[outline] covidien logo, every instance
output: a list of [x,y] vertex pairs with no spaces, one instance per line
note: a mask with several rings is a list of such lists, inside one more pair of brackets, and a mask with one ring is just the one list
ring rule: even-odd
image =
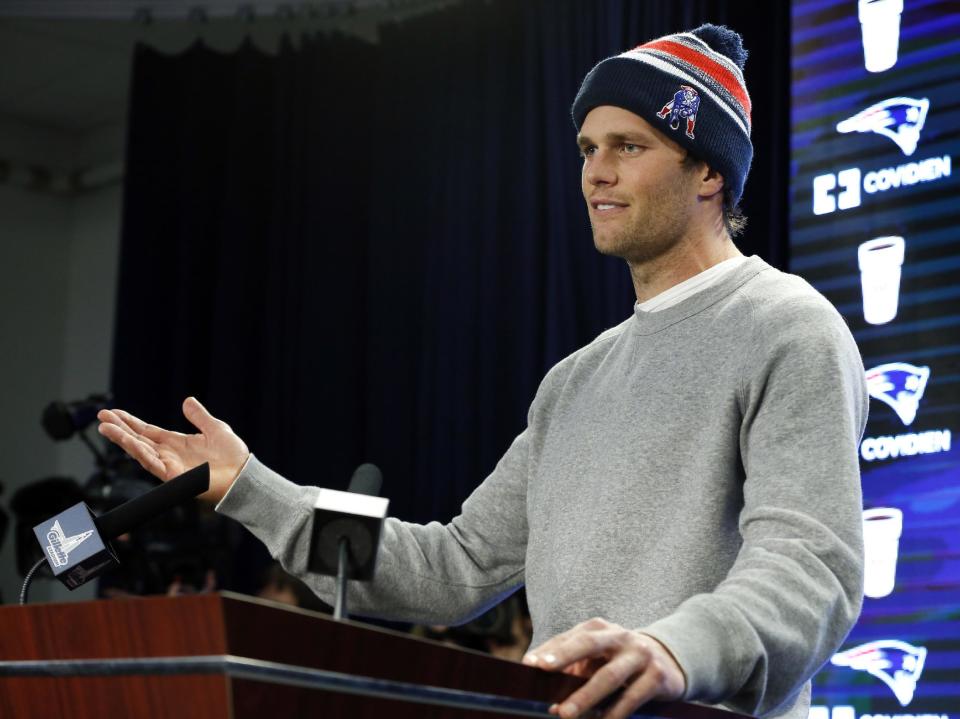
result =
[[901,361],[878,366],[866,371],[866,382],[870,396],[883,402],[892,408],[906,427],[914,421],[930,375],[929,367],[919,367]]
[[850,705],[837,705],[833,706],[811,705],[807,719],[951,719],[950,715],[945,713],[922,713],[918,714],[898,712],[892,715],[888,713],[866,713],[858,715],[854,706]]
[[[813,212],[817,215],[832,213],[838,209],[843,210],[858,207],[861,203],[861,172],[859,168],[850,168],[841,171],[835,175],[831,173],[815,177],[813,181]],[[840,191],[837,195],[833,191],[839,187]]]
[[86,531],[79,534],[67,537],[61,527],[58,519],[51,527],[47,534],[47,538],[48,544],[46,548],[49,556],[54,565],[58,567],[67,565],[69,561],[69,553],[94,533],[92,530]]
[[952,159],[950,155],[943,155],[897,166],[862,172],[860,168],[847,168],[838,172],[815,176],[812,182],[812,211],[816,216],[857,207],[861,205],[863,192],[869,195],[933,181],[952,176]]
[[857,719],[855,708],[849,705],[841,705],[832,707],[812,705],[809,710],[808,719]]
[[861,133],[872,132],[885,136],[894,142],[907,157],[915,152],[929,108],[928,98],[917,99],[902,97],[894,97],[873,105],[836,125],[836,130],[841,133]]
[[913,700],[917,685],[923,670],[927,652],[926,647],[916,647],[900,640],[880,640],[861,645],[834,655],[829,662],[835,666],[866,672],[884,682],[893,692],[900,704],[905,707]]

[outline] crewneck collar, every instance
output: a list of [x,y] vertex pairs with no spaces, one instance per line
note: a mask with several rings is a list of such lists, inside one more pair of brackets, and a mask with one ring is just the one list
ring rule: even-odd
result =
[[715,283],[672,306],[658,311],[643,311],[638,304],[634,306],[634,317],[633,328],[641,335],[653,334],[694,315],[711,306],[729,295],[758,274],[772,267],[755,255],[747,258],[736,267],[728,272]]
[[748,259],[741,254],[722,261],[666,289],[643,302],[635,303],[638,308],[646,312],[661,311],[679,303],[688,297],[698,292],[703,291],[713,284],[718,283],[727,272],[731,271]]

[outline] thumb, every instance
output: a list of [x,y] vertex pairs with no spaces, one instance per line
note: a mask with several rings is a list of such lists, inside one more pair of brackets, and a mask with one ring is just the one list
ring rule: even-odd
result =
[[215,430],[219,423],[196,398],[191,396],[186,399],[183,404],[183,413],[187,420],[204,434],[208,434]]

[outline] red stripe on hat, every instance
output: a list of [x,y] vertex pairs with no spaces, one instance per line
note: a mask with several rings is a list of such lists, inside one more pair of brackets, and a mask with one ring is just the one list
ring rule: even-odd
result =
[[675,56],[694,66],[711,77],[718,82],[739,102],[746,112],[748,123],[750,123],[751,105],[750,100],[745,88],[736,76],[721,64],[703,53],[675,41],[661,39],[641,45],[638,49],[660,50]]

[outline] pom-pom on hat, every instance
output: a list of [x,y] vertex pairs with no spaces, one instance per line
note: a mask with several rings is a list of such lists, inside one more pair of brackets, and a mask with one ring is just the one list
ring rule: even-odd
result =
[[590,109],[604,105],[613,105],[633,112],[722,174],[734,204],[739,201],[752,159],[751,126],[751,104],[742,73],[747,54],[739,34],[723,26],[705,24],[694,30],[662,37],[600,62],[586,75],[572,107],[573,120],[578,133]]

